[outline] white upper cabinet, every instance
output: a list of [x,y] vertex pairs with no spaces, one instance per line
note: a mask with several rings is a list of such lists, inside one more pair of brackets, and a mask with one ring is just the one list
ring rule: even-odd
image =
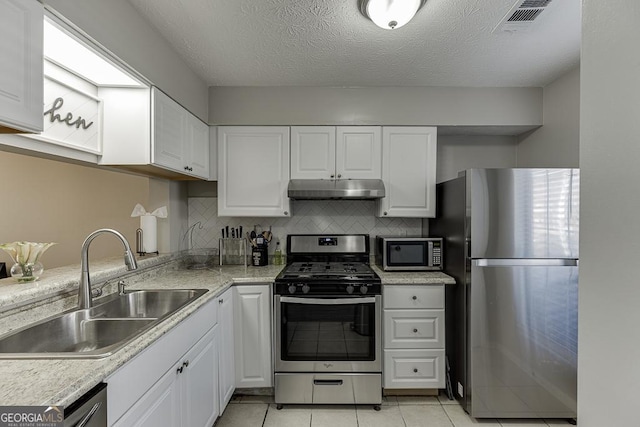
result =
[[265,217],[290,216],[290,203],[287,193],[289,178],[289,127],[263,126],[219,126],[218,131],[218,216],[260,216]]
[[436,173],[437,143],[437,127],[383,127],[382,134],[382,176],[385,186],[386,196],[379,201],[378,208],[378,216],[399,217],[435,217],[435,195]]
[[43,126],[43,5],[35,0],[0,0],[0,57],[2,61],[0,68],[0,133],[19,132],[42,132]]
[[152,91],[153,109],[152,119],[153,123],[152,142],[152,163],[178,171],[185,168],[186,161],[183,151],[183,145],[186,145],[184,139],[187,135],[187,112],[178,104],[158,89],[154,88]]
[[209,126],[200,120],[192,114],[188,114],[187,123],[187,142],[185,147],[186,155],[186,164],[189,168],[189,173],[199,177],[206,178],[210,178],[210,149]]
[[185,174],[209,180],[209,130],[208,126],[162,92],[154,87],[152,91],[152,103],[153,107],[152,122],[152,163]]
[[100,89],[100,96],[104,102],[104,131],[102,155],[99,162],[102,165],[115,165],[153,175],[176,179],[192,177],[210,180],[210,149],[209,126],[195,116],[157,88],[116,88],[106,87]]
[[336,162],[335,158],[336,148],[336,128],[332,126],[293,126],[291,129],[291,179],[331,179],[335,178],[335,172]]
[[340,179],[381,179],[381,159],[382,153],[381,132],[381,128],[377,126],[344,126],[337,128],[336,161],[336,177]]
[[381,179],[381,128],[377,126],[292,126],[291,131],[291,179]]

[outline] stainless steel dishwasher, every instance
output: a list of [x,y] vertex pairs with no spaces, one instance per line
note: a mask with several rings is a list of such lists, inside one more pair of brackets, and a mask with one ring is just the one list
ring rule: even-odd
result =
[[71,405],[64,410],[64,427],[107,427],[107,383],[101,383],[92,389]]

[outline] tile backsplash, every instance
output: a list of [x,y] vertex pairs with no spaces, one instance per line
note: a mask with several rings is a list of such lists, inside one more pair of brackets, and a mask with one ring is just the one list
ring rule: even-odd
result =
[[242,226],[245,234],[253,229],[254,225],[258,225],[258,229],[267,230],[270,226],[274,237],[269,248],[270,253],[274,252],[276,240],[281,242],[282,252],[286,251],[286,234],[368,234],[373,238],[377,235],[410,236],[420,236],[422,232],[422,220],[418,218],[379,218],[375,216],[376,202],[367,200],[354,200],[292,201],[292,217],[269,218],[265,217],[217,217],[217,198],[207,197],[190,197],[188,201],[189,227],[200,221],[202,228],[195,226],[193,233],[193,248],[217,248],[222,228]]

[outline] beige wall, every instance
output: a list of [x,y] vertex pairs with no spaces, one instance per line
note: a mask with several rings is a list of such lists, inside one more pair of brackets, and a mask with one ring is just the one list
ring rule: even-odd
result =
[[[59,243],[44,254],[42,261],[46,268],[79,263],[81,245],[85,237],[94,230],[105,227],[120,230],[131,244],[135,246],[135,231],[139,224],[139,219],[129,217],[136,202],[141,202],[147,208],[149,196],[149,179],[137,176],[10,153],[0,152],[0,180],[3,184],[0,205],[0,243],[23,240],[30,241]],[[90,252],[90,259],[96,259],[123,254],[122,245],[118,240],[109,236],[103,236],[93,241]],[[11,265],[11,259],[4,251],[0,251],[0,261]]]
[[638,426],[638,397],[640,393],[640,341],[639,337],[640,305],[639,261],[640,257],[640,201],[638,160],[640,156],[640,51],[637,45],[640,35],[640,3],[635,0],[617,1],[583,0],[580,99],[580,143],[581,199],[578,378],[578,419],[580,427]]
[[579,167],[580,119],[580,69],[577,67],[554,81],[543,89],[543,126],[529,134],[521,138],[518,148],[518,167]]

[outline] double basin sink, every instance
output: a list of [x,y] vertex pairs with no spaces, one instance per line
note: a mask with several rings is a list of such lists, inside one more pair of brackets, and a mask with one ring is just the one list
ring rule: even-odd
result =
[[187,289],[183,290],[137,290],[105,297],[101,302],[88,309],[77,309],[27,326],[0,337],[0,359],[85,358],[99,358],[108,356],[153,327],[169,316],[206,293],[207,289]]

